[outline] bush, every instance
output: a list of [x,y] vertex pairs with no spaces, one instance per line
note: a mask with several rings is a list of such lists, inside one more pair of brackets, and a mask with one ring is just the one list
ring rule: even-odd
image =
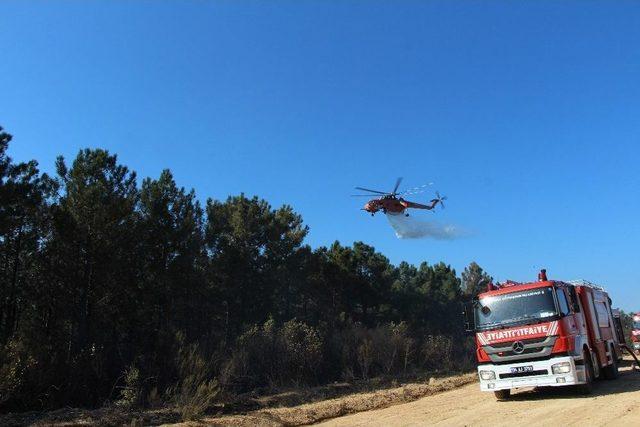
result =
[[21,341],[10,341],[0,353],[0,409],[5,407],[10,408],[16,408],[20,409],[21,404],[30,404],[35,400],[31,390],[35,388],[36,384],[30,384],[29,377],[29,373],[34,371],[37,364],[36,360],[27,350]]
[[177,363],[178,371],[178,379],[175,385],[168,390],[167,394],[177,407],[184,421],[196,419],[205,413],[217,400],[220,396],[220,388],[216,379],[212,378],[212,368],[210,363],[201,355],[198,347],[195,343],[191,345],[183,346],[179,351]]
[[409,335],[408,325],[403,322],[397,324],[392,322],[370,329],[358,324],[347,323],[344,328],[333,336],[331,352],[340,355],[332,357],[340,362],[342,378],[346,380],[351,380],[358,376],[364,379],[381,374],[389,375],[404,373],[413,365],[415,342]]
[[318,330],[294,319],[287,322],[283,325],[278,337],[278,344],[281,350],[282,362],[281,375],[292,377],[296,383],[314,383],[318,381],[317,375],[321,368],[322,362],[322,354],[323,342]]
[[140,376],[140,372],[138,368],[132,365],[124,374],[124,380],[125,384],[121,391],[121,397],[117,404],[127,407],[133,407],[141,405],[142,391],[142,382]]
[[421,345],[422,366],[429,370],[446,370],[451,368],[453,360],[452,359],[452,339],[450,336],[438,335],[428,335]]
[[392,322],[388,324],[380,326],[371,331],[373,341],[374,353],[374,361],[380,372],[386,374],[396,374],[401,372],[405,372],[410,360],[413,350],[413,340],[409,337],[407,324],[403,322],[396,324]]
[[241,389],[247,389],[255,387],[294,384],[310,384],[318,382],[318,375],[322,368],[323,360],[322,356],[323,340],[317,329],[294,319],[287,322],[279,328],[273,320],[266,321],[262,326],[254,326],[244,333],[238,339],[230,361],[223,367],[221,376],[224,380],[224,384],[234,386]]
[[267,384],[277,375],[276,349],[275,322],[270,320],[261,326],[255,325],[248,330],[237,339],[235,347],[232,352],[230,361],[226,367],[226,382],[233,387],[242,390],[258,386],[263,386]]
[[357,356],[357,360],[360,371],[363,379],[368,379],[369,377],[374,360],[374,349],[372,341],[369,339],[365,339],[358,347]]

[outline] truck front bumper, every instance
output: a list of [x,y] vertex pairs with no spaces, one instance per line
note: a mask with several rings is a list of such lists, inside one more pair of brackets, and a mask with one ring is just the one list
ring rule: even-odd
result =
[[[531,361],[523,361],[515,363],[495,365],[496,364],[484,364],[478,366],[478,371],[480,382],[481,391],[492,391],[525,387],[532,387],[561,386],[581,384],[585,383],[584,365],[576,365],[575,361],[573,357],[566,356],[564,357],[555,357],[547,360]],[[551,366],[565,362],[570,366],[569,372],[564,373],[554,374]],[[481,371],[493,371],[496,376],[492,379],[485,379],[480,375]],[[528,372],[514,373],[518,368],[528,370]]]

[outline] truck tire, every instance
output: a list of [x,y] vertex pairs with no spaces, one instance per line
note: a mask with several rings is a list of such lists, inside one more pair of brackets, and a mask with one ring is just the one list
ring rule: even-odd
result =
[[591,394],[593,388],[594,374],[592,362],[589,353],[585,351],[583,352],[583,356],[585,371],[586,383],[578,386],[577,389],[580,394]]
[[502,401],[507,400],[510,396],[511,389],[505,389],[501,390],[494,391],[495,398],[499,401]]
[[612,380],[618,378],[619,373],[618,368],[618,363],[616,355],[612,347],[611,349],[612,355],[611,360],[612,358],[612,361],[611,365],[604,367],[603,370],[604,378],[608,380]]

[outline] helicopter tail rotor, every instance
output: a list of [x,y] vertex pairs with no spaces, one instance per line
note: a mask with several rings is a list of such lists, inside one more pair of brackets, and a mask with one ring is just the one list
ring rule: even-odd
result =
[[432,200],[433,204],[433,208],[434,207],[439,203],[442,209],[445,209],[444,200],[447,200],[447,196],[442,196],[437,190],[436,192],[436,198]]

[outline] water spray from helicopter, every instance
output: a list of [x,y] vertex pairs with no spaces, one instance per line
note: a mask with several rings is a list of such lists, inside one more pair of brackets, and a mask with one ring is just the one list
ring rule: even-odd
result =
[[458,238],[463,237],[465,233],[457,227],[453,225],[442,224],[435,221],[425,221],[413,216],[408,217],[404,215],[386,213],[386,216],[398,239],[410,239],[431,238],[439,240],[452,240]]

